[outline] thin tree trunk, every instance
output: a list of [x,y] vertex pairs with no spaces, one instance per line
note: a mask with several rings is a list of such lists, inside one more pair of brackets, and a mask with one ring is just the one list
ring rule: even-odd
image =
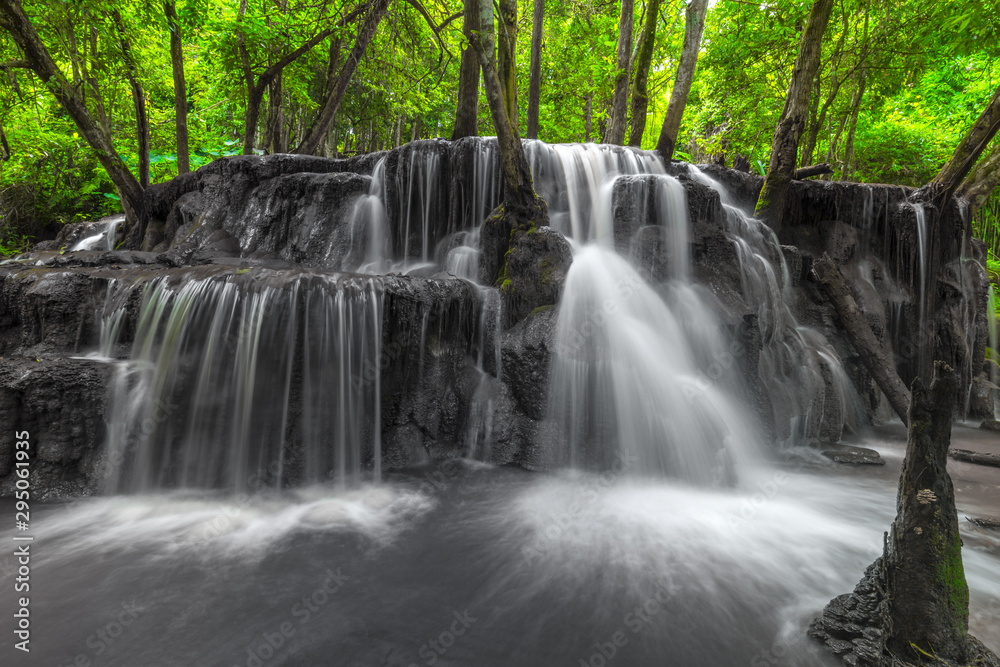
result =
[[517,129],[509,120],[503,98],[501,82],[497,72],[494,52],[495,42],[492,0],[480,0],[480,31],[473,33],[470,26],[466,31],[466,35],[479,57],[483,72],[484,86],[498,142],[505,206],[509,213],[517,214],[530,220],[539,214],[540,200],[534,192],[530,170]]
[[[801,166],[808,166],[813,164],[814,155],[819,133],[825,124],[828,111],[836,97],[843,81],[843,77],[838,76],[838,69],[849,25],[848,14],[843,11],[843,26],[831,60],[831,88],[818,115],[812,114],[811,121],[802,152]],[[821,89],[822,72],[817,70],[816,79],[816,91],[812,102],[814,111],[818,105]]]
[[287,147],[283,141],[285,122],[283,100],[283,77],[280,72],[268,86],[268,116],[265,142],[268,149],[271,153],[287,153]]
[[528,100],[527,139],[538,139],[539,129],[539,117],[541,74],[541,55],[543,35],[544,0],[534,0],[533,20],[531,44],[530,76]]
[[841,180],[847,180],[851,170],[851,166],[854,156],[854,140],[861,103],[866,87],[866,69],[862,67],[859,74],[858,88],[852,102],[852,107],[850,113],[850,118],[847,137],[845,143],[845,151],[841,174]]
[[41,80],[47,82],[47,87],[75,124],[80,133],[95,152],[98,159],[121,194],[122,202],[130,221],[134,223],[143,213],[143,189],[116,151],[104,131],[90,114],[76,90],[66,79],[63,73],[57,66],[19,3],[9,0],[2,0],[0,4],[0,25],[14,40],[20,48],[29,66]]
[[665,163],[669,163],[674,151],[683,115],[695,73],[700,45],[703,33],[708,4],[708,0],[692,0],[686,9],[685,38],[670,101],[661,129],[656,149]]
[[1000,129],[1000,88],[998,88],[986,108],[969,130],[955,151],[951,159],[934,178],[917,193],[917,199],[941,204],[951,196],[970,172],[994,136]]
[[89,32],[89,41],[90,63],[87,69],[85,81],[90,92],[90,96],[93,100],[98,122],[107,139],[108,143],[112,142],[110,120],[107,113],[101,90],[100,78],[102,69],[102,64],[99,56],[98,45],[98,31],[96,22],[89,18],[89,12],[85,11],[84,16],[90,25]]
[[[478,113],[480,78],[481,67],[478,56],[472,46],[468,46],[462,50],[459,72],[459,79],[458,100],[454,130],[451,139],[455,140],[468,136],[478,136]],[[464,31],[479,32],[479,10],[477,0],[465,0],[464,7]]]
[[150,181],[149,130],[149,125],[145,107],[145,96],[138,77],[138,69],[120,12],[116,9],[112,11],[111,15],[117,30],[127,79],[131,89],[135,115],[138,161],[139,183],[142,188],[148,187]]
[[500,20],[498,39],[498,60],[497,67],[506,114],[515,131],[518,126],[518,116],[516,66],[517,10],[517,0],[498,0],[498,5]]
[[617,53],[616,73],[610,118],[603,139],[603,143],[617,145],[623,144],[627,125],[628,97],[630,74],[630,59],[632,48],[632,38],[634,15],[634,0],[621,0]]
[[648,76],[655,44],[656,28],[661,0],[649,0],[643,29],[639,39],[639,48],[634,69],[634,77],[631,98],[631,124],[628,145],[637,147],[641,146],[646,124],[646,116],[648,105]]
[[178,174],[183,174],[190,171],[188,130],[187,123],[187,100],[184,67],[184,58],[182,38],[174,0],[164,0],[164,9],[170,33],[170,44],[171,62],[174,90],[175,126],[176,147]]
[[769,168],[755,210],[755,215],[769,224],[775,233],[779,233],[786,198],[796,163],[798,143],[805,128],[812,82],[820,62],[822,39],[828,23],[834,0],[816,0],[803,33],[800,49],[794,68],[783,111],[774,133]]
[[971,171],[956,192],[970,203],[973,215],[987,200],[1000,182],[1000,142],[994,141],[992,150],[985,158],[981,159]]
[[338,75],[336,84],[326,92],[319,114],[294,152],[302,154],[314,154],[334,119],[351,79],[389,6],[390,0],[373,0],[364,17],[353,48],[348,55]]
[[593,129],[593,93],[589,93],[585,99],[584,119],[585,123],[585,133],[584,142],[588,144],[591,140]]

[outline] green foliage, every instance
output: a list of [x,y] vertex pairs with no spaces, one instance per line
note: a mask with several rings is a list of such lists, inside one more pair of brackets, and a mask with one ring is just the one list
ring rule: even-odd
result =
[[[836,178],[920,185],[935,174],[1000,82],[1000,1],[939,3],[928,0],[844,0],[836,4],[823,45],[821,69],[806,133],[816,135],[812,162],[829,161],[837,168]],[[241,150],[247,100],[246,64],[253,79],[322,29],[335,28],[334,33],[287,66],[262,101],[255,153],[293,149],[314,120],[327,85],[331,53],[340,53],[333,72],[345,61],[358,31],[358,0],[248,0],[241,15],[240,3],[221,0],[175,0],[184,50],[192,169]],[[810,0],[781,2],[718,2],[709,11],[698,67],[681,128],[676,156],[694,162],[743,155],[758,174],[766,172],[772,135],[782,109]],[[393,1],[350,83],[322,151],[329,157],[385,149],[417,138],[450,137],[455,117],[460,56],[468,46],[462,33],[461,0],[425,0],[419,5]],[[97,118],[106,118],[106,128],[127,166],[138,168],[135,116],[112,10],[121,12],[138,64],[151,129],[151,180],[159,183],[177,175],[169,28],[161,4],[131,0],[23,0],[23,5],[60,68]],[[0,164],[0,233],[4,249],[56,232],[61,223],[107,214],[119,208],[118,193],[71,121],[32,73],[18,68],[0,72],[0,128],[10,145],[10,158]],[[546,5],[541,73],[540,138],[550,142],[600,140],[611,104],[620,3],[609,0],[550,0]],[[654,148],[671,91],[684,36],[684,0],[663,0],[658,17],[643,148]],[[518,5],[517,68],[521,132],[526,131],[532,1]],[[973,223],[996,257],[1000,250],[1000,195],[979,211]],[[10,38],[0,33],[0,62],[15,62],[23,57]],[[480,96],[480,133],[494,133],[484,94]],[[647,5],[635,2],[634,39],[638,39]],[[857,120],[850,165],[845,164],[856,100]]]

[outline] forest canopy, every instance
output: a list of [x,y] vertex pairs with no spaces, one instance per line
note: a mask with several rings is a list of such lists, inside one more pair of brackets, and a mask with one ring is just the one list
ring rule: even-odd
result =
[[[415,139],[495,133],[486,95],[477,96],[474,128],[456,128],[463,54],[471,50],[464,19],[471,15],[459,0],[128,0],[2,0],[3,10],[24,14],[64,80],[63,94],[75,97],[139,184],[164,181],[226,155],[296,151],[334,157],[390,148]],[[810,93],[806,125],[797,149],[799,166],[827,162],[834,171],[823,178],[920,186],[934,178],[1000,85],[1000,3],[995,1],[839,0],[833,3]],[[509,116],[522,137],[534,135],[547,142],[614,141],[656,148],[684,45],[687,4],[682,0],[502,0],[497,4],[498,64]],[[675,159],[740,165],[762,175],[768,168],[772,134],[782,112],[812,0],[720,0],[708,6],[693,79],[673,153]],[[121,210],[123,193],[55,90],[56,84],[25,64],[26,55],[9,18],[0,21],[0,243],[5,254],[19,250],[63,224]],[[976,213],[974,227],[996,253],[1000,252],[1000,199],[995,191]],[[182,109],[186,118],[185,150],[177,128]],[[532,87],[532,44],[537,55],[536,85]]]

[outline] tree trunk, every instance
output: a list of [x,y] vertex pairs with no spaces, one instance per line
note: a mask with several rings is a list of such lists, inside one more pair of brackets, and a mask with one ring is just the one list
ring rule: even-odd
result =
[[143,213],[143,189],[118,154],[102,129],[90,114],[81,98],[56,65],[21,6],[12,0],[4,0],[0,5],[0,25],[14,40],[22,51],[29,66],[42,81],[71,118],[81,134],[94,151],[121,195],[123,205],[132,225]]
[[541,76],[541,55],[543,34],[544,0],[534,0],[534,6],[531,45],[530,76],[528,100],[527,139],[538,139],[539,129],[539,116]]
[[793,180],[803,180],[815,176],[828,174],[832,174],[834,171],[829,163],[823,163],[818,165],[811,165],[797,169],[793,174]]
[[119,40],[126,76],[131,89],[135,116],[137,143],[139,182],[142,188],[148,187],[150,181],[149,126],[145,105],[145,96],[138,77],[138,69],[120,12],[116,9],[112,11],[111,16],[119,36]]
[[326,92],[319,114],[303,140],[294,152],[302,154],[315,154],[322,140],[334,119],[351,79],[389,6],[390,0],[373,0],[364,17],[353,48],[348,55],[340,71],[335,85]]
[[112,142],[110,120],[107,113],[101,90],[100,78],[102,67],[98,49],[98,32],[96,22],[90,21],[89,39],[90,61],[86,77],[86,82],[90,91],[99,124],[106,137],[109,144]]
[[[451,140],[455,140],[468,136],[478,136],[478,113],[480,78],[481,67],[478,56],[473,48],[469,46],[462,50],[459,73],[458,101],[455,124]],[[479,32],[479,10],[477,0],[465,0],[464,7],[464,31]]]
[[863,312],[856,302],[846,280],[828,254],[813,263],[813,273],[829,296],[848,338],[891,405],[904,424],[908,423],[907,413],[910,401],[910,393],[896,372],[894,365],[873,333]]
[[[825,124],[829,109],[836,97],[842,84],[843,78],[838,76],[838,68],[849,25],[847,14],[844,13],[843,29],[835,47],[831,62],[832,73],[830,90],[817,117],[813,117],[803,148],[801,166],[808,166],[812,164],[819,133]],[[816,81],[817,81],[816,91],[813,101],[814,108],[818,103],[821,89],[821,71],[817,71]]]
[[886,646],[892,654],[918,662],[928,655],[966,665],[969,594],[963,567],[958,519],[952,482],[947,472],[947,460],[958,379],[953,370],[941,361],[936,361],[930,391],[925,390],[918,378],[913,385],[913,399],[910,407],[907,449],[901,473],[896,518],[893,523],[885,559],[887,592],[890,600],[891,633]]
[[704,29],[708,4],[707,0],[692,0],[686,10],[685,38],[670,101],[661,129],[656,149],[665,163],[669,163],[674,151],[684,111],[695,73],[700,45]]
[[585,99],[584,117],[585,133],[584,142],[588,144],[591,140],[593,129],[593,93],[589,93]]
[[639,38],[639,49],[634,69],[634,77],[631,98],[631,122],[628,145],[640,147],[645,129],[648,104],[648,76],[655,45],[656,28],[661,0],[649,0],[643,29]]
[[822,39],[828,23],[834,0],[815,0],[813,7],[802,37],[800,49],[794,68],[783,111],[775,130],[768,171],[755,210],[755,215],[769,225],[776,234],[780,231],[786,196],[796,164],[799,140],[804,130],[808,111],[811,85],[820,62]]
[[285,124],[283,100],[283,78],[280,72],[268,86],[268,108],[267,131],[265,137],[265,145],[271,153],[287,153],[287,147],[283,142]]
[[843,163],[841,173],[841,180],[847,180],[851,167],[854,156],[854,140],[861,103],[866,87],[866,71],[863,66],[859,73],[858,87],[853,100],[850,114],[850,118],[847,137],[845,143],[845,150]]
[[968,200],[973,214],[986,202],[1000,181],[1000,142],[994,141],[992,151],[976,164],[958,189],[957,194]]
[[498,75],[501,86],[501,93],[505,108],[506,114],[516,132],[518,125],[518,116],[516,72],[517,4],[517,0],[498,0],[498,5],[500,20],[498,39]]
[[536,225],[548,225],[548,218],[545,204],[534,191],[531,173],[517,129],[509,120],[503,98],[501,81],[497,73],[494,52],[495,38],[494,33],[493,6],[491,0],[480,0],[480,30],[474,33],[469,26],[466,35],[479,57],[483,72],[484,86],[497,138],[503,190],[503,202],[484,223],[484,238],[480,241],[484,245],[481,272],[488,285],[495,283],[513,232],[519,229],[529,229]]
[[175,126],[176,147],[178,174],[190,172],[189,146],[187,120],[187,101],[184,65],[183,43],[174,0],[165,0],[164,9],[170,33],[170,48],[174,90]]
[[602,141],[607,144],[623,145],[627,123],[628,94],[630,75],[630,59],[632,48],[632,40],[634,8],[634,0],[621,0],[619,28],[617,48],[617,63],[613,97],[609,121]]
[[951,159],[942,169],[933,180],[916,193],[915,198],[940,205],[951,196],[970,172],[989,143],[1000,128],[1000,88],[998,88],[984,111],[972,126],[955,151]]

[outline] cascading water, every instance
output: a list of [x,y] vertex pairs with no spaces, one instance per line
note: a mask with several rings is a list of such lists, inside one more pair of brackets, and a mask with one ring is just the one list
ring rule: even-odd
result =
[[[108,447],[109,460],[122,462],[108,481],[109,490],[133,492],[172,487],[245,489],[280,484],[288,478],[311,482],[333,479],[344,484],[357,482],[368,467],[376,480],[380,473],[380,401],[378,365],[381,337],[381,286],[373,279],[314,276],[288,281],[274,275],[246,276],[223,273],[205,278],[191,279],[176,287],[164,278],[146,286],[130,360],[120,362],[113,390]],[[290,425],[309,444],[301,460],[289,460],[286,438]],[[293,389],[302,396],[299,416],[291,413]],[[295,373],[297,356],[301,356],[301,373]],[[295,337],[301,317],[302,341]]]
[[114,216],[101,223],[95,223],[94,226],[97,232],[80,240],[71,247],[70,251],[114,250],[115,241],[118,228],[125,220],[125,216]]
[[841,438],[841,422],[857,431],[866,421],[857,393],[848,378],[838,354],[820,333],[797,322],[788,305],[792,298],[787,265],[774,233],[760,221],[750,218],[738,208],[725,188],[693,165],[686,168],[693,179],[719,192],[726,214],[726,231],[737,252],[744,299],[749,304],[755,304],[763,345],[758,371],[769,392],[779,439],[791,444],[803,444],[818,438],[834,443]]

